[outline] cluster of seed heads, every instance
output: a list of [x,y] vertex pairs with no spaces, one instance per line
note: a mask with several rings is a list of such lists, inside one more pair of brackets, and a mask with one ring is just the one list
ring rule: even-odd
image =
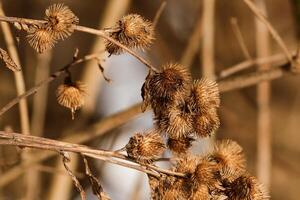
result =
[[[168,175],[163,175],[159,178],[148,175],[151,191],[151,198],[154,200],[208,200],[262,200],[269,199],[269,195],[261,183],[246,170],[246,160],[242,148],[236,142],[229,140],[217,141],[211,151],[205,155],[195,155],[189,152],[192,142],[199,138],[211,136],[218,128],[220,123],[217,113],[220,103],[219,90],[216,82],[206,79],[193,81],[189,72],[183,66],[176,64],[167,64],[158,72],[150,71],[142,87],[143,109],[146,109],[147,106],[151,106],[154,114],[155,126],[154,130],[149,131],[144,134],[138,133],[131,137],[126,147],[127,155],[141,164],[150,163],[161,156],[166,149],[166,147],[173,152],[175,162],[171,169],[174,172],[185,174],[185,177],[179,177]],[[164,145],[164,136],[166,139],[166,145]]]
[[37,52],[42,53],[46,50],[50,49],[54,46],[57,41],[65,39],[71,35],[74,31],[75,26],[78,24],[79,20],[73,12],[66,6],[62,4],[55,4],[47,8],[45,12],[45,23],[39,25],[33,26],[27,30],[28,33],[27,38],[29,43]]

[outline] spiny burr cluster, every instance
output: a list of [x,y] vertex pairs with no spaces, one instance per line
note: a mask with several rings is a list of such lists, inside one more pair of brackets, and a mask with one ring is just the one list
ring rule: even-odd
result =
[[55,4],[47,8],[45,12],[45,21],[47,22],[39,25],[33,26],[27,30],[28,33],[27,38],[29,43],[37,52],[42,53],[46,50],[51,49],[55,44],[59,40],[63,40],[71,35],[74,31],[74,27],[78,24],[79,20],[73,12],[66,6],[62,4]]
[[209,136],[216,131],[220,124],[216,109],[220,106],[220,100],[218,88],[216,82],[205,79],[194,81],[193,82],[190,74],[185,67],[178,64],[167,64],[163,66],[161,71],[157,72],[150,71],[142,88],[143,109],[150,105],[154,113],[155,124],[161,133],[165,133],[168,139],[168,145],[171,150],[176,153],[186,153],[195,137],[199,137],[200,138]]
[[[137,14],[129,14],[120,19],[115,25],[114,27],[107,29],[109,36],[129,48],[145,49],[149,47],[153,43],[154,37],[154,28],[151,22],[145,19],[141,16]],[[113,43],[109,41],[106,41],[106,50],[111,54],[119,54],[123,52],[123,49]]]
[[175,172],[180,172],[186,174],[186,178],[179,178],[172,176],[164,176],[158,179],[150,176],[149,181],[152,193],[152,199],[157,200],[161,199],[170,200],[184,199],[191,200],[205,200],[209,199],[214,200],[226,199],[235,200],[260,200],[269,199],[269,196],[264,187],[258,182],[256,178],[250,175],[245,168],[244,156],[242,152],[242,148],[235,142],[227,140],[216,143],[214,150],[206,156],[199,156],[188,154],[179,158],[172,170]]
[[188,151],[192,144],[197,138],[201,138],[209,136],[216,131],[220,124],[217,111],[220,105],[220,100],[218,88],[216,82],[206,79],[192,81],[191,75],[183,66],[176,64],[167,64],[158,72],[150,71],[142,87],[143,109],[150,105],[153,110],[155,123],[155,131],[151,131],[143,135],[138,133],[131,138],[126,146],[126,150],[129,157],[141,164],[150,163],[162,154],[164,147],[162,136],[166,137],[166,145],[173,153],[173,160],[177,161],[172,166],[170,170],[174,172],[184,174],[184,178],[172,175],[162,175],[158,178],[151,175],[148,176],[151,190],[151,198],[154,200],[227,200],[262,200],[269,199],[268,193],[255,177],[251,176],[246,169],[246,160],[242,148],[236,142],[229,140],[217,141],[209,153],[202,155],[195,155]]

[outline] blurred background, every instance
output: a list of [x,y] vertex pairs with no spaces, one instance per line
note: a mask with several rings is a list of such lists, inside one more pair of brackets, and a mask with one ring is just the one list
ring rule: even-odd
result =
[[[190,69],[194,78],[206,77],[219,79],[222,71],[244,61],[277,54],[283,52],[242,0],[223,1],[219,0],[196,0],[174,1],[168,0],[156,29],[156,40],[152,48],[139,54],[151,61],[156,66],[169,62],[180,62]],[[300,101],[299,76],[286,76],[271,83],[230,92],[221,95],[221,106],[220,110],[221,126],[216,135],[216,139],[230,138],[238,142],[244,149],[247,159],[248,169],[270,188],[272,199],[298,200],[300,195],[300,150],[299,141]],[[57,86],[63,82],[63,77],[42,88],[38,93],[28,98],[28,104],[31,134],[48,138],[83,143],[90,146],[113,150],[123,147],[134,133],[152,128],[152,111],[141,114],[135,109],[126,118],[104,127],[103,123],[107,117],[123,111],[141,102],[140,89],[147,74],[147,68],[129,54],[108,57],[104,52],[102,64],[108,77],[113,80],[110,84],[105,82],[95,61],[78,65],[71,70],[74,78],[87,84],[87,94],[86,103],[82,109],[76,113],[75,120],[71,120],[71,112],[57,104],[55,92]],[[26,191],[30,193],[28,199],[45,199],[49,200],[66,199],[79,199],[78,194],[70,178],[65,172],[60,158],[56,156],[48,158],[30,165],[21,164],[21,150],[13,147],[2,147],[0,149],[0,199],[7,200],[24,199]],[[79,1],[63,0],[59,1],[17,0],[2,0],[2,6],[7,16],[43,19],[45,8],[54,3],[64,3],[80,18],[80,25],[96,28],[110,27],[126,13],[137,13],[152,21],[162,1],[156,0],[95,0]],[[26,41],[23,33],[17,31],[11,26],[19,55],[27,90],[71,61],[76,47],[81,57],[89,53],[104,51],[103,40],[89,34],[77,32],[63,42],[59,42],[53,49],[43,54],[37,54]],[[97,174],[104,188],[112,199],[149,199],[149,192],[146,175],[129,169],[89,159],[93,173]],[[278,32],[291,52],[297,50],[300,22],[300,0],[255,0],[256,5],[267,15],[270,22]],[[1,62],[0,73],[0,108],[17,96],[13,73],[5,68]],[[21,132],[18,105],[0,117],[0,130],[11,129],[16,132]],[[87,179],[82,178],[83,164],[76,156],[72,155],[71,168],[75,171],[88,192],[88,199],[97,199],[92,193]],[[285,62],[284,56],[269,65],[251,67],[227,78],[278,65]],[[0,30],[0,48],[7,49],[3,34]],[[24,179],[24,174],[30,174],[32,180],[30,186]],[[32,151],[36,158],[48,152]],[[202,141],[202,146],[208,142]]]

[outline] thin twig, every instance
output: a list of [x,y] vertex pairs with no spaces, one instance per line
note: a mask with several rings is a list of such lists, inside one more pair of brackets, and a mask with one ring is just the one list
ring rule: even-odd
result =
[[163,1],[160,5],[159,9],[157,11],[153,20],[153,26],[156,27],[158,23],[162,13],[164,10],[166,6],[167,2],[165,1]]
[[60,152],[60,153],[62,156],[62,161],[65,168],[67,172],[72,179],[73,182],[76,188],[80,194],[82,200],[86,200],[86,194],[82,186],[75,175],[73,173],[69,167],[68,167],[67,163],[71,161],[67,153],[65,152]]
[[252,60],[252,58],[250,54],[246,44],[243,36],[241,32],[240,28],[238,24],[237,18],[231,18],[230,20],[232,27],[232,29],[236,38],[237,38],[238,44],[239,44],[242,51],[245,57],[245,59],[250,60]]
[[282,39],[278,33],[273,27],[271,24],[264,15],[251,0],[244,0],[244,1],[248,6],[252,12],[256,15],[259,20],[261,20],[261,22],[265,24],[268,29],[270,33],[274,39],[276,41],[283,51],[283,52],[287,58],[292,64],[293,62],[292,56]]
[[60,76],[66,73],[66,69],[72,68],[71,67],[81,63],[84,62],[95,59],[98,57],[98,54],[91,54],[75,60],[63,67],[59,70],[54,73],[46,79],[42,81],[30,89],[12,100],[2,108],[1,108],[0,112],[0,116],[2,115],[11,108],[18,103],[23,99],[37,92],[40,88],[46,84],[47,84],[54,80]]
[[[150,69],[154,71],[157,71],[157,69],[151,64],[146,60],[140,56],[135,52],[119,42],[108,36],[106,32],[103,30],[99,30],[83,26],[79,26],[79,25],[74,27],[74,30],[81,32],[89,33],[92,34],[97,35],[105,39],[118,46],[129,53],[136,58],[142,63]],[[47,22],[43,20],[37,20],[21,18],[12,17],[0,16],[0,21],[3,21],[13,23],[17,22],[20,23],[32,25],[34,24],[39,25]]]
[[[272,152],[271,143],[271,110],[270,105],[271,91],[271,87],[270,82],[263,82],[257,85],[257,103],[258,107],[257,130],[257,171],[258,179],[268,188],[270,188],[271,172],[271,150]],[[266,27],[262,22],[255,18],[256,30],[256,42],[257,56],[261,57],[270,56],[270,44],[269,33]],[[266,17],[267,15],[266,2],[263,0],[256,0],[256,4],[257,6]],[[258,68],[260,70],[266,70],[270,68],[269,63],[264,65],[259,65]]]
[[215,0],[204,0],[203,5],[203,27],[202,32],[203,30],[203,35],[202,58],[202,72],[203,77],[209,78],[211,79],[215,79],[215,65],[214,56],[215,56],[214,49],[215,51],[214,45],[215,39],[214,41],[215,33],[214,34],[215,28],[214,20],[215,12]]
[[[2,139],[1,144],[3,144],[24,147],[35,148],[54,151],[79,153],[84,155],[102,160],[123,166],[141,171],[145,173],[150,174],[156,177],[160,175],[152,171],[148,170],[141,166],[129,159],[125,156],[116,152],[112,151],[93,149],[86,146],[53,140],[40,137],[32,136],[28,136],[22,135],[15,133],[11,133],[9,134],[0,130],[0,139]],[[154,170],[157,172],[161,172],[165,174],[184,177],[184,174],[171,172],[173,171],[159,169]]]

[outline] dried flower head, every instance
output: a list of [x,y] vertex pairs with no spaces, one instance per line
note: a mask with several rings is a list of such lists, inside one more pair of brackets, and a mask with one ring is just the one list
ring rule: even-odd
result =
[[217,142],[214,148],[214,152],[211,156],[212,159],[216,161],[217,165],[219,166],[220,174],[222,179],[225,180],[232,182],[234,180],[238,177],[245,173],[246,169],[246,162],[245,157],[243,153],[242,147],[235,142],[231,140],[223,140],[218,142]]
[[202,184],[200,185],[195,188],[194,188],[191,198],[191,200],[206,200],[211,199],[210,196],[208,187],[204,184]]
[[216,82],[208,79],[200,79],[202,80],[198,80],[194,81],[191,93],[194,99],[194,102],[196,105],[197,110],[202,111],[210,110],[212,108],[218,108],[220,105],[220,98],[218,86]]
[[256,178],[250,175],[245,174],[241,176],[231,183],[227,184],[225,188],[226,188],[225,193],[229,200],[265,200],[270,199],[270,198],[267,191],[262,184],[260,184]]
[[217,165],[215,163],[211,162],[205,157],[200,159],[198,164],[196,167],[194,175],[193,173],[193,178],[194,182],[196,185],[200,185],[204,184],[205,185],[211,190],[213,190],[222,189],[220,179],[220,177]]
[[171,103],[178,104],[184,102],[184,98],[188,95],[190,89],[191,81],[191,75],[185,67],[178,64],[165,64],[160,72],[150,72],[146,78],[145,82],[142,88],[142,95],[144,102],[146,105],[150,104],[153,109],[156,115],[157,110],[161,110],[161,106],[165,106]]
[[191,176],[195,171],[198,164],[199,159],[195,156],[191,154],[187,154],[180,157],[176,160],[176,164],[173,170],[174,171],[184,173],[188,175],[186,176]]
[[76,110],[77,110],[84,105],[84,99],[86,95],[85,86],[80,82],[76,82],[74,83],[69,80],[68,79],[67,81],[68,77],[65,82],[65,83],[60,85],[57,89],[56,93],[57,97],[57,100],[59,104],[70,109],[71,109],[72,117],[73,120],[74,118],[74,114]]
[[[116,23],[115,27],[112,28],[110,33],[110,37],[116,40],[129,48],[135,48],[142,49],[147,48],[153,43],[154,37],[154,28],[151,22],[136,14],[130,14],[125,16],[120,20]],[[111,54],[119,54],[123,52],[123,49],[107,40],[106,43],[106,50]]]
[[169,112],[168,118],[169,122],[168,125],[165,130],[169,137],[176,138],[180,138],[187,137],[192,133],[194,132],[193,128],[192,119],[193,121],[191,114],[185,110],[187,109],[185,108],[186,104],[180,104],[177,106],[172,106],[166,110]]
[[196,134],[200,137],[204,137],[211,136],[211,134],[215,132],[218,129],[220,125],[220,121],[216,109],[213,108],[208,111],[209,112],[201,113],[203,114],[198,113],[193,116],[193,127]]
[[151,130],[146,133],[147,134],[142,134],[138,133],[131,137],[127,145],[126,144],[126,149],[128,156],[142,163],[149,163],[153,161],[153,159],[157,158],[162,155],[162,154],[165,149],[165,145],[161,136],[156,130]]
[[54,4],[52,5],[46,9],[45,14],[46,15],[45,19],[47,22],[47,30],[52,33],[54,38],[59,39],[64,39],[70,36],[74,31],[75,26],[78,24],[79,20],[75,14],[66,6],[62,4]]
[[26,37],[27,37],[27,39],[32,48],[34,48],[38,53],[42,53],[47,50],[52,48],[55,44],[57,41],[57,40],[51,32],[47,30],[48,29],[44,26],[38,26],[40,27],[36,27],[29,29],[29,31]]
[[191,146],[192,146],[192,141],[193,143],[194,139],[190,137],[184,137],[180,138],[172,139],[174,138],[168,138],[167,144],[169,149],[174,153],[179,154],[186,154]]
[[3,61],[8,69],[12,70],[13,72],[20,71],[21,69],[13,60],[4,49],[0,48],[0,60],[4,60]]

